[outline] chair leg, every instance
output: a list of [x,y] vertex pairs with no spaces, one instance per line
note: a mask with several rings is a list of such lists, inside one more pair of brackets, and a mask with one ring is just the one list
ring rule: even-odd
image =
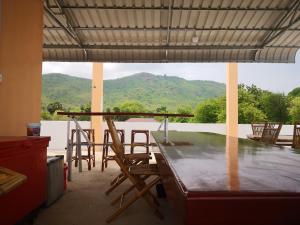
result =
[[96,159],[95,152],[95,146],[92,147],[93,151],[92,149],[93,153],[93,167],[95,167],[95,157]]
[[125,204],[117,210],[116,209],[115,213],[110,216],[106,219],[106,222],[109,223],[113,221],[115,219],[124,211],[130,206],[137,200],[143,196],[146,201],[150,206],[150,207],[154,209],[155,214],[161,219],[163,219],[163,215],[161,214],[157,208],[157,207],[150,199],[148,195],[146,195],[152,186],[156,184],[160,179],[159,177],[152,181],[145,187],[141,190],[132,198]]
[[113,185],[105,192],[106,195],[110,195],[108,194],[113,191],[113,190],[127,179],[127,177],[125,176],[120,179]]
[[89,145],[88,147],[88,161],[87,159],[88,165],[88,170],[91,170],[91,153],[90,155],[91,151],[90,153],[91,149]]
[[78,161],[77,150],[75,150],[75,167],[79,166],[78,165]]
[[111,181],[110,185],[114,185],[118,180],[124,176],[124,175],[125,174],[121,173]]
[[[117,203],[122,197],[123,196],[124,196],[133,190],[136,186],[137,185],[131,185],[128,189],[118,196],[111,202],[111,205],[113,205]],[[150,175],[146,175],[142,180],[145,181],[149,176],[150,178]]]
[[102,151],[102,155],[101,168],[102,173],[104,170],[104,162],[105,158],[104,160],[105,154],[104,156],[105,150],[105,148],[103,147]]

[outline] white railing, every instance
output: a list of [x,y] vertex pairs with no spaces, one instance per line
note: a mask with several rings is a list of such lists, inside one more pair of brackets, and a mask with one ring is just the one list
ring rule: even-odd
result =
[[[66,145],[67,129],[67,121],[41,121],[41,136],[50,136],[51,138],[48,149],[51,150],[61,150],[65,149]],[[193,123],[169,123],[169,130],[188,131],[210,132],[222,134],[226,133],[226,124],[215,124]],[[159,122],[155,123],[149,122],[115,122],[118,129],[125,129],[125,142],[128,143],[130,142],[131,132],[132,129],[147,129],[151,131],[156,131],[160,124]],[[252,133],[251,126],[250,124],[239,124],[239,137],[246,138],[246,135]],[[293,125],[284,125],[281,130],[281,134],[293,134]],[[90,128],[90,122],[86,121],[79,121],[80,125],[83,129],[86,128]],[[74,123],[71,123],[71,129],[74,129],[75,127]],[[107,129],[106,123],[103,123],[104,125],[103,129]],[[139,137],[137,137],[137,141],[139,141]]]

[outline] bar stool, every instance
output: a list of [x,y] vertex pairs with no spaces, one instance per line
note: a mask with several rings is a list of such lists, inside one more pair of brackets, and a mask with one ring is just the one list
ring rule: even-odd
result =
[[[106,168],[107,168],[109,159],[110,160],[114,160],[113,157],[113,155],[108,155],[108,152],[110,147],[109,145],[113,143],[110,140],[110,133],[108,129],[105,129],[104,132],[103,147],[102,156],[102,160],[101,171],[103,172],[105,167]],[[117,132],[120,138],[122,144],[126,143],[125,142],[125,131],[122,129],[118,129]]]
[[[93,164],[93,167],[95,167],[95,146],[89,146],[87,142],[82,140],[81,145],[86,145],[87,147],[87,155],[83,155],[82,153],[82,159],[86,160],[88,164],[88,170],[91,170],[91,160]],[[94,129],[83,129],[83,132],[85,132],[90,142],[95,143],[95,138]],[[72,129],[71,132],[71,142],[72,144],[76,143],[73,141],[76,140],[76,129]],[[75,167],[79,166],[78,165],[78,158],[77,151],[75,151],[75,156],[72,157],[72,160],[75,160]],[[91,152],[92,149],[92,154]],[[74,147],[73,145],[72,147]]]
[[[145,147],[146,149],[146,153],[149,153],[149,130],[132,130],[131,133],[131,148],[130,150],[131,154],[134,153],[134,147],[141,146],[141,147]],[[144,142],[135,142],[135,135],[138,134],[145,134],[146,138],[146,141]]]

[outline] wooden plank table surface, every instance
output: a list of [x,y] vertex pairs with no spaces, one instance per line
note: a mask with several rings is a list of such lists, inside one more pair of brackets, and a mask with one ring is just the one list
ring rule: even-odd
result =
[[293,225],[300,224],[299,206],[300,202],[300,151],[287,148],[274,146],[251,140],[234,138],[211,133],[183,132],[169,131],[170,144],[163,144],[162,132],[151,132],[162,154],[157,159],[163,182],[168,198],[176,213],[178,223],[192,225],[200,224],[211,225]]
[[3,167],[0,167],[0,196],[5,194],[13,190],[19,186],[26,181],[27,177],[24,175],[8,169]]

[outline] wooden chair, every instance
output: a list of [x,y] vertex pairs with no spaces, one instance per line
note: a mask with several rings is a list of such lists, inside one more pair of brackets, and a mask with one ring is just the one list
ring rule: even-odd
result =
[[[113,155],[109,155],[109,149],[110,149],[109,145],[111,144],[110,139],[110,134],[108,129],[105,129],[104,132],[103,144],[102,154],[101,171],[103,172],[106,167],[107,169],[108,163],[108,161],[113,160]],[[125,132],[122,128],[122,130],[117,130],[118,135],[120,135],[121,143],[124,144],[125,142]]]
[[277,123],[267,122],[264,127],[260,141],[261,141],[268,144],[276,144],[276,142],[278,138],[282,125],[282,123]]
[[[130,152],[133,153],[134,153],[134,147],[139,147],[137,146],[144,147],[145,147],[146,151],[146,153],[149,153],[149,130],[132,130],[131,133],[131,147]],[[143,142],[139,142],[135,141],[135,138],[136,134],[144,134],[145,136],[145,141]]]
[[[86,145],[87,147],[87,155],[82,155],[82,159],[87,161],[88,165],[88,170],[91,170],[91,164],[92,162],[94,168],[95,166],[95,146],[88,146],[88,143],[86,142],[81,142],[82,145]],[[83,129],[83,132],[85,132],[89,140],[93,143],[95,143],[95,134],[94,129]],[[76,141],[76,129],[72,129],[71,132],[71,141],[73,144],[75,139]],[[78,158],[76,150],[75,152],[75,156],[71,158],[73,159],[71,160],[75,160],[75,167],[79,166],[78,165]],[[75,147],[74,145],[73,147]]]
[[292,147],[295,148],[300,149],[300,122],[296,122],[294,125],[293,140]]
[[[112,206],[118,202],[120,203],[120,207],[110,216],[106,220],[108,223],[112,221],[123,212],[131,205],[140,198],[144,199],[159,218],[163,218],[162,214],[158,211],[158,202],[154,195],[151,193],[150,189],[160,181],[159,171],[156,164],[133,164],[132,161],[127,158],[124,153],[124,146],[121,142],[117,133],[116,128],[111,118],[107,116],[106,120],[111,134],[112,140],[112,148],[115,153],[114,159],[120,167],[124,175],[131,181],[133,185],[120,195],[111,202]],[[124,202],[126,195],[133,190],[137,190],[133,197]],[[148,183],[146,183],[146,179],[153,175],[157,176]]]
[[256,123],[251,123],[252,131],[253,135],[257,136],[261,136],[263,132],[266,122],[254,122]]

